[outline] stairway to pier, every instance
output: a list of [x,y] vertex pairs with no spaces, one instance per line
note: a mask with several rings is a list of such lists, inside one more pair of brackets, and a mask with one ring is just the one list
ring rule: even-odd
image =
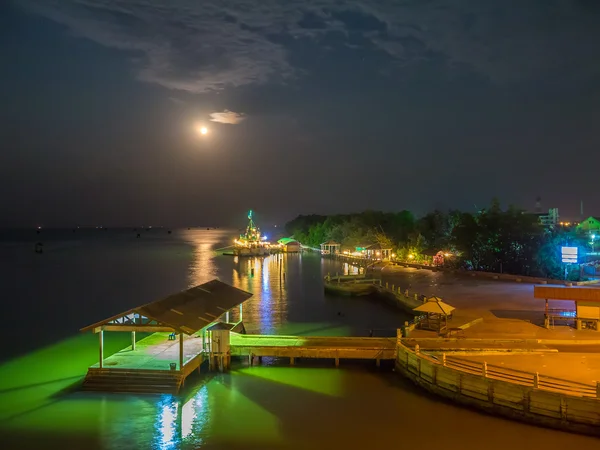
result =
[[145,393],[156,393],[177,394],[181,388],[183,377],[178,371],[107,369],[89,368],[83,384],[82,389],[86,391],[95,391],[144,394]]

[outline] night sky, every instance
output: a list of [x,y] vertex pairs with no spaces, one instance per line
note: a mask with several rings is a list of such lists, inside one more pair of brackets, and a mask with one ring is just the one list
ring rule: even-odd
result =
[[[587,215],[600,214],[598,175],[600,156],[600,2],[596,0],[303,0],[14,0],[0,5],[0,226],[139,225],[244,225],[246,209],[253,208],[265,224],[284,222],[298,214],[409,209],[420,215],[435,207],[472,209],[487,205],[493,196],[531,210],[540,194],[543,208],[558,207],[563,216],[578,215],[581,199]],[[208,127],[206,136],[199,135],[198,126]]]

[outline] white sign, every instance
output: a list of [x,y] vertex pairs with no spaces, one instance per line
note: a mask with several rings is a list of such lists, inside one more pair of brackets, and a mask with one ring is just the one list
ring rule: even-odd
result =
[[562,247],[561,250],[562,262],[565,263],[577,263],[578,261],[578,248],[576,247]]

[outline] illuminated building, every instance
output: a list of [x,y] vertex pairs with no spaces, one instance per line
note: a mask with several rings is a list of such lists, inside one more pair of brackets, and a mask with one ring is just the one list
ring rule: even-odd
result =
[[265,256],[271,254],[271,246],[269,242],[266,241],[267,237],[262,235],[259,228],[256,225],[253,220],[253,213],[251,209],[248,214],[248,219],[249,221],[244,234],[241,234],[239,238],[234,240],[234,255],[239,256]]

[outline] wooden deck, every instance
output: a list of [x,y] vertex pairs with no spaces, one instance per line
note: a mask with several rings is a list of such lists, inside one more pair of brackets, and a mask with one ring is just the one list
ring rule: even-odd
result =
[[253,357],[283,357],[290,358],[292,364],[296,358],[321,358],[334,359],[337,365],[340,359],[370,359],[378,362],[382,360],[394,360],[396,351],[396,338],[340,337],[309,337],[262,335],[243,335],[232,332],[231,337],[231,356],[248,356],[251,361]]
[[[166,393],[177,394],[188,376],[200,367],[204,361],[209,359],[209,355],[203,352],[202,337],[186,336],[184,340],[184,363],[183,370],[179,371],[179,340],[169,340],[167,332],[157,332],[137,342],[135,351],[130,346],[104,359],[102,369],[97,362],[89,368],[82,389],[96,391],[138,393]],[[231,356],[248,357],[252,363],[253,357],[281,357],[290,358],[290,362],[294,363],[296,358],[311,358],[334,359],[337,367],[340,359],[364,359],[375,360],[378,365],[381,360],[394,360],[396,352],[396,338],[340,337],[308,337],[265,335],[249,335],[230,332],[230,348]],[[170,368],[171,363],[176,364],[175,369]]]
[[[104,359],[103,364],[103,369],[123,369],[146,370],[170,370],[170,363],[176,363],[179,367],[179,344],[178,340],[168,340],[169,332],[158,332],[150,335],[141,340],[136,343],[136,349],[132,350],[130,346]],[[184,341],[184,367],[198,355],[202,352],[202,338],[194,336],[185,336]],[[97,363],[90,368],[99,368],[99,364]]]
[[[104,359],[102,369],[97,362],[89,368],[83,385],[84,390],[116,392],[151,393],[178,393],[185,380],[194,370],[198,369],[205,359],[202,346],[202,337],[186,336],[184,340],[184,362],[183,371],[179,371],[179,340],[169,340],[169,332],[157,332],[137,342],[136,349],[132,350],[130,346]],[[170,363],[176,363],[175,370],[170,367]]]

